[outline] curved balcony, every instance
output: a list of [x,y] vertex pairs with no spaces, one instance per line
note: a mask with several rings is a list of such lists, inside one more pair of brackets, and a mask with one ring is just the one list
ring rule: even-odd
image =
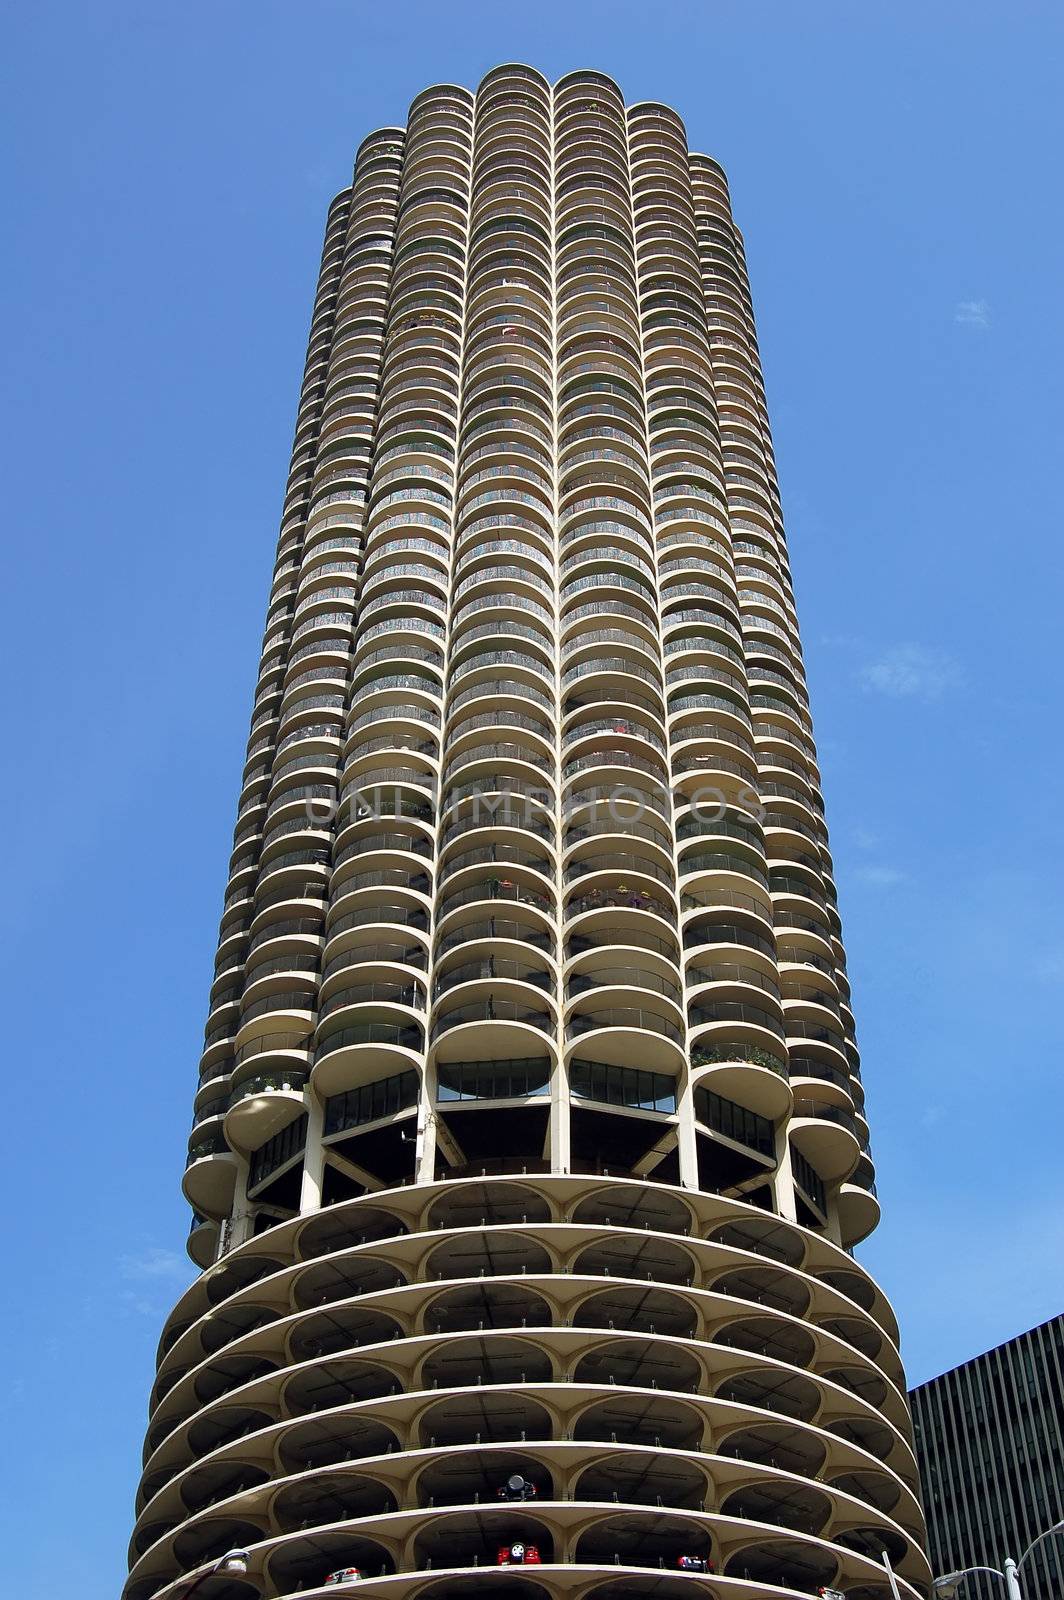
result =
[[565,905],[568,938],[588,938],[593,940],[607,931],[620,942],[624,942],[623,929],[643,927],[646,933],[662,938],[661,930],[654,925],[655,920],[674,930],[677,926],[675,903],[672,898],[655,889],[625,882],[608,883],[581,890],[568,896]]
[[758,1041],[762,1036],[757,1026],[741,1022],[732,1023],[721,1021],[702,1028],[700,1036],[692,1039],[690,1050],[690,1074],[692,1083],[773,1121],[787,1115],[793,1104],[784,1049],[768,1033],[769,1045]]
[[741,929],[719,925],[706,930],[705,937],[713,936],[713,942],[686,964],[686,979],[691,1000],[697,1006],[713,1005],[718,1001],[734,1000],[760,1006],[773,1015],[775,1022],[772,1030],[778,1041],[781,1018],[780,994],[774,966],[764,949],[764,943],[751,935],[748,944],[740,941]]
[[[601,889],[612,889],[619,895],[671,895],[674,889],[674,874],[670,863],[664,863],[656,856],[651,842],[629,836],[611,840],[597,836],[577,846],[568,857],[564,872],[564,880],[567,886],[578,884],[585,895]],[[621,849],[601,848],[611,843],[637,845],[638,849]]]
[[[518,618],[528,614],[515,607],[518,616],[498,615],[493,621],[465,627],[452,639],[451,686],[465,673],[487,666],[519,664],[540,677],[549,677],[553,655],[546,623],[542,622],[535,626]],[[533,654],[535,650],[542,651],[542,661]],[[504,647],[501,652],[498,647],[501,642]]]
[[428,909],[414,893],[386,894],[367,889],[343,895],[331,904],[323,956],[327,966],[344,951],[357,951],[385,940],[411,952],[408,964],[423,966],[427,958]]
[[[621,1068],[644,1067],[676,1077],[685,1067],[684,1028],[676,1008],[663,997],[634,993],[628,986],[596,985],[571,998],[565,1021],[565,1038],[571,1049],[606,1065]],[[641,1002],[635,1006],[629,1003],[633,998]]]
[[546,858],[535,857],[535,865],[507,865],[493,860],[489,843],[487,850],[487,865],[471,864],[461,870],[438,897],[437,916],[441,933],[444,923],[452,914],[469,906],[479,906],[481,915],[489,914],[489,908],[497,906],[507,914],[510,907],[522,906],[549,918],[553,915],[555,902],[544,873],[542,863]]
[[869,1180],[867,1187],[858,1181],[856,1174],[842,1182],[836,1199],[840,1231],[844,1243],[851,1248],[864,1239],[875,1229],[880,1219],[881,1209],[874,1183]]
[[668,775],[663,762],[638,750],[621,747],[612,736],[599,735],[600,748],[586,750],[563,761],[562,777],[569,790],[590,790],[602,785],[609,786],[622,798],[629,789],[634,793],[647,786],[647,781],[663,790],[668,789]]
[[605,630],[601,636],[589,638],[583,635],[565,655],[566,664],[561,677],[561,686],[566,695],[565,710],[601,703],[613,707],[625,707],[633,702],[653,711],[660,723],[661,673],[653,657],[644,644],[618,630]]
[[674,1021],[683,1024],[683,989],[676,966],[665,955],[649,951],[640,952],[612,945],[573,953],[566,972],[566,995],[570,999],[612,991],[638,991],[642,994],[658,996],[670,1004],[664,1009],[675,1012]]
[[[512,765],[527,778],[534,779],[536,774],[544,774],[553,782],[554,754],[550,726],[538,718],[519,711],[506,711],[499,708],[495,714],[485,713],[468,717],[454,728],[448,743],[443,778],[444,786],[448,785],[462,772],[467,779],[477,776],[477,766],[486,765],[489,770]],[[492,732],[510,737],[491,737]]]
[[444,991],[444,996],[435,1005],[430,1040],[435,1046],[454,1030],[459,1030],[455,1038],[448,1038],[446,1051],[435,1053],[448,1059],[466,1058],[472,1041],[464,1035],[467,1029],[487,1042],[483,1024],[499,1024],[490,1030],[493,1049],[509,1052],[532,1046],[533,1041],[520,1036],[525,1029],[549,1035],[557,1028],[550,997],[545,993],[530,996],[523,980],[500,977],[487,984],[480,984],[476,979],[452,992]]
[[333,858],[334,869],[362,856],[370,856],[382,864],[398,857],[405,869],[415,872],[432,858],[433,848],[431,812],[424,807],[424,814],[403,813],[357,818],[338,831],[335,836]]
[[504,773],[490,773],[451,785],[441,822],[440,851],[473,834],[479,835],[475,842],[517,844],[530,838],[543,842],[553,852],[555,831],[549,790],[527,784]]
[[646,816],[637,800],[623,795],[608,797],[598,796],[580,799],[583,791],[575,791],[571,799],[580,801],[568,809],[564,844],[568,863],[586,859],[612,848],[637,854],[648,863],[668,868],[672,877],[673,844],[667,822],[657,810]]
[[342,776],[337,815],[342,823],[366,816],[389,816],[403,810],[417,815],[422,808],[433,804],[439,785],[434,759],[427,751],[396,750],[383,747],[346,767]]
[[391,735],[391,743],[382,747],[397,749],[427,747],[431,754],[438,752],[438,741],[431,736],[440,732],[441,720],[439,703],[442,698],[441,686],[437,681],[413,672],[380,674],[360,683],[357,699],[349,715],[343,753],[345,761],[357,757],[363,750],[377,748],[370,741],[380,734]]
[[720,838],[719,834],[683,848],[679,864],[681,879],[681,904],[685,911],[703,911],[712,907],[726,908],[730,906],[749,911],[766,921],[771,921],[772,912],[768,876],[763,861],[740,839],[733,843],[726,835],[720,841],[725,848],[712,848]]
[[193,1210],[211,1221],[224,1219],[229,1214],[233,1201],[237,1172],[237,1158],[227,1145],[220,1127],[191,1146],[188,1155],[182,1185],[183,1192]]
[[821,1177],[828,1182],[848,1177],[855,1169],[861,1152],[856,1121],[852,1112],[819,1099],[804,1096],[795,1100],[789,1131],[793,1143]]
[[282,1070],[270,1072],[262,1072],[241,1081],[231,1092],[224,1124],[225,1137],[233,1149],[246,1156],[259,1148],[304,1111],[303,1089],[307,1079],[306,1071]]
[[688,1002],[688,1019],[693,1047],[699,1045],[712,1046],[718,1034],[725,1035],[732,1041],[744,1040],[771,1053],[785,1054],[785,1033],[778,1005],[773,1003],[773,996],[763,991],[754,999],[725,997],[719,990],[702,993],[699,999]]
[[[555,994],[556,980],[552,963],[545,952],[531,952],[523,942],[516,940],[509,944],[498,939],[470,940],[437,958],[434,998],[438,999],[458,988],[462,989],[463,999],[487,1003],[495,984],[519,984],[533,987],[550,998]],[[506,991],[514,995],[522,991]],[[525,1000],[533,998],[525,994]]]
[[327,996],[323,994],[319,1003],[319,1017],[321,1025],[341,1011],[369,1003],[401,1006],[415,1012],[422,1012],[427,1008],[424,982],[419,976],[401,972],[396,973],[386,967],[375,968],[371,963],[362,960],[354,970],[344,970],[334,975]]
[[634,707],[629,708],[628,714],[614,712],[604,715],[594,707],[586,708],[577,707],[563,729],[563,753],[568,758],[576,759],[579,754],[591,753],[593,746],[588,741],[607,739],[611,742],[616,741],[629,753],[636,753],[648,747],[664,758],[666,748],[663,729],[652,708],[650,714],[651,720],[643,715],[633,714]]
[[[237,1059],[242,1060],[245,1052],[261,1038],[280,1032],[298,1037],[309,1033],[313,1026],[316,1007],[316,977],[312,974],[290,973],[283,971],[266,978],[255,988],[265,987],[268,991],[252,1002],[244,1004],[235,1040]],[[306,986],[291,987],[294,978]]]
[[[854,1108],[854,1084],[844,1053],[828,1046],[828,1040],[821,1041],[820,1036],[827,1034],[829,1040],[840,1037],[818,1026],[793,1021],[788,1013],[786,1029],[791,1081],[797,1093],[852,1112]],[[813,1053],[814,1045],[819,1053]]]
[[424,1047],[425,1031],[399,1003],[391,1004],[368,1001],[354,1003],[331,1018],[329,1026],[321,1028],[314,1054],[312,1085],[319,1095],[327,1097],[417,1065]]
[[214,1261],[217,1253],[220,1230],[217,1222],[194,1211],[186,1247],[188,1253],[194,1264],[202,1270],[206,1270]]

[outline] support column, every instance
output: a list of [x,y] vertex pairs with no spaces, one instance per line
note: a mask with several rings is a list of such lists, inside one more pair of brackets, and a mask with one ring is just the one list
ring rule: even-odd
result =
[[324,1121],[324,1106],[318,1096],[311,1094],[307,1108],[308,1120],[300,1201],[300,1214],[314,1213],[321,1209],[324,1172],[324,1156],[322,1140]]
[[689,1076],[685,1074],[684,1085],[679,1095],[677,1129],[680,1181],[682,1187],[692,1189],[699,1188],[697,1145],[694,1123],[694,1089]]
[[791,1221],[797,1221],[797,1216],[790,1146],[787,1129],[787,1122],[785,1118],[775,1128],[776,1158],[777,1165],[772,1185],[778,1215]]
[[425,1071],[417,1113],[415,1159],[415,1178],[418,1183],[430,1182],[434,1179],[436,1146],[434,1106],[436,1093],[436,1074],[434,1066]]
[[231,1216],[224,1254],[251,1238],[251,1214],[247,1194],[247,1187],[249,1172],[249,1160],[236,1152],[237,1175]]

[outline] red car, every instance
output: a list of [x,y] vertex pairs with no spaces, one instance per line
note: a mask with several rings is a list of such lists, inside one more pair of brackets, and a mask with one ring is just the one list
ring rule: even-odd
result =
[[682,1555],[677,1558],[677,1566],[679,1570],[687,1572],[710,1573],[714,1571],[713,1562],[706,1556]]
[[541,1558],[537,1545],[520,1542],[516,1542],[499,1548],[497,1558],[497,1565],[504,1566],[523,1564],[541,1564]]

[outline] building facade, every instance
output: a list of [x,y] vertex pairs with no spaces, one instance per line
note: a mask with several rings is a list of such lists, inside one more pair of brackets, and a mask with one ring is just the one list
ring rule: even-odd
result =
[[[206,1600],[331,1592],[329,1572],[358,1566],[368,1593],[413,1600],[687,1595],[693,1562],[709,1599],[804,1595],[833,1584],[853,1600],[888,1600],[884,1549],[907,1596],[927,1592],[917,1474],[893,1312],[851,1253],[879,1218],[846,973],[742,242],[719,165],[688,150],[682,121],[664,105],[626,106],[614,83],[593,71],[550,84],[527,67],[494,70],[476,91],[436,86],[415,99],[406,124],[368,136],[328,217],[185,1174],[199,1277],[166,1324],[152,1404],[127,1600],[176,1599],[229,1547],[247,1548],[248,1573],[204,1577]],[[498,1565],[513,1544],[539,1555],[517,1574]],[[536,1487],[534,1501],[504,1498],[512,1475]]]
[[[914,1389],[910,1396],[927,1523],[929,1552],[936,1575],[972,1566],[987,1566],[1001,1570],[1007,1556],[1018,1559],[1034,1540],[1064,1517],[1064,1313],[990,1351]],[[1064,1594],[1064,1539],[1058,1537],[1039,1545],[1023,1568],[1022,1581],[1026,1600],[1059,1600]],[[999,1600],[1000,1580],[986,1575],[966,1579],[965,1600]]]

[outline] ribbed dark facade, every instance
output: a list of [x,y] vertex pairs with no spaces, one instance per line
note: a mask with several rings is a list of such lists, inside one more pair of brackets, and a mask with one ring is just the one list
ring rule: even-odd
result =
[[[932,1569],[938,1574],[982,1565],[999,1569],[1008,1555],[1017,1560],[1034,1539],[1064,1516],[1064,1318],[1064,1313],[914,1389],[910,1394],[924,1495]],[[1044,1542],[1022,1569],[1025,1600],[1059,1600],[1064,1594],[1064,1537]],[[966,1579],[965,1600],[999,1600],[1001,1581],[988,1574]]]

